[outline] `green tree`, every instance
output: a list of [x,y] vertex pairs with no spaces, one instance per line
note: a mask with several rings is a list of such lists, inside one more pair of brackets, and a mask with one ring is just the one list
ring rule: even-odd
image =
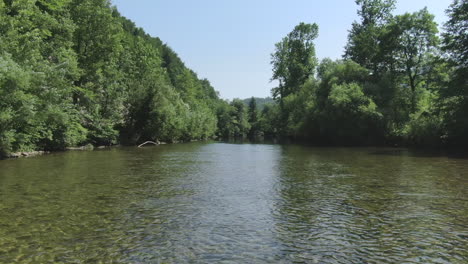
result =
[[263,134],[265,138],[267,138],[272,139],[277,137],[278,135],[278,129],[280,126],[280,112],[279,105],[276,103],[267,103],[269,104],[265,104],[261,111],[259,120],[258,125],[259,129]]
[[361,22],[354,22],[348,36],[348,42],[345,48],[345,59],[351,59],[367,69],[371,70],[374,75],[378,76],[381,72],[391,68],[392,60],[387,57],[389,46],[393,42],[385,38],[385,27],[393,17],[391,13],[395,8],[395,0],[356,0],[356,4],[360,7],[357,14],[361,17]]
[[218,104],[216,111],[217,121],[218,119],[217,126],[217,130],[216,134],[219,139],[228,139],[234,137],[234,125],[231,114],[234,111],[233,108],[228,102],[224,101],[220,101]]
[[332,144],[350,145],[376,143],[381,142],[383,135],[382,115],[378,110],[377,106],[370,96],[365,93],[365,88],[368,83],[369,75],[369,70],[350,60],[340,61],[332,61],[326,58],[319,67],[319,76],[320,81],[316,93],[316,106],[313,111],[309,120],[310,135]]
[[303,84],[311,77],[313,76],[315,68],[317,64],[317,60],[315,56],[315,46],[313,42],[318,35],[318,26],[315,24],[310,24],[300,23],[280,42],[275,45],[275,51],[271,56],[272,58],[271,63],[273,67],[273,75],[272,80],[279,80],[279,87],[273,89],[272,92],[274,98],[282,102],[282,99],[291,94],[298,91]]
[[447,11],[446,11],[449,18],[445,25],[445,31],[443,35],[444,39],[443,40],[444,45],[443,49],[448,53],[449,58],[452,63],[460,68],[468,68],[468,37],[466,33],[468,28],[466,21],[468,21],[468,1],[464,0],[454,0]]
[[313,42],[318,35],[318,26],[315,24],[310,24],[300,23],[280,42],[275,45],[275,51],[272,55],[271,63],[273,68],[273,73],[272,80],[279,80],[279,86],[272,89],[273,98],[279,102],[281,124],[278,125],[278,133],[283,134],[285,136],[292,130],[288,127],[298,122],[290,121],[295,118],[290,116],[292,108],[285,104],[292,104],[296,95],[300,91],[302,87],[309,79],[313,78],[317,64],[317,59],[315,55],[315,46]]
[[129,20],[121,16],[108,0],[21,0],[17,1],[0,1],[0,120],[0,152],[3,156],[14,151],[26,151],[38,149],[54,150],[87,143],[98,144],[114,144],[118,142],[133,144],[142,140],[156,139],[170,141],[210,138],[215,134],[217,126],[216,109],[221,100],[207,79],[199,79],[194,72],[187,68],[173,51],[159,39],[151,37]]
[[393,53],[394,60],[396,63],[396,71],[400,73],[404,76],[411,91],[411,111],[415,113],[417,104],[417,89],[424,81],[428,81],[428,77],[431,67],[435,62],[431,61],[431,54],[434,54],[439,44],[437,24],[434,21],[434,16],[428,13],[427,7],[417,12],[411,14],[407,13],[403,15],[396,16],[389,27],[390,34],[394,36],[397,41]]
[[326,107],[319,118],[323,137],[328,139],[331,144],[342,144],[347,145],[376,143],[381,134],[379,130],[380,126],[381,114],[377,111],[377,107],[373,101],[363,93],[363,89],[358,83],[347,83],[343,84],[333,84]]
[[249,123],[253,124],[257,122],[258,120],[258,112],[256,100],[254,97],[252,97],[249,102],[249,119]]
[[254,97],[252,97],[249,102],[248,109],[248,121],[251,127],[249,133],[248,133],[250,138],[254,138],[259,135],[260,131],[259,132],[258,121],[258,112],[256,100]]
[[80,77],[76,84],[79,88],[74,91],[74,101],[82,112],[85,126],[90,130],[89,136],[92,143],[105,145],[116,144],[118,137],[117,126],[123,123],[124,115],[125,88],[122,84],[122,73],[119,69],[118,60],[122,51],[121,41],[122,35],[122,28],[108,0],[72,0],[70,7],[72,18],[76,26],[73,36],[74,40],[74,49],[77,54],[79,66],[82,70]]
[[2,103],[0,114],[2,120],[0,152],[23,151],[38,149],[63,149],[68,146],[78,144],[83,141],[86,135],[86,130],[79,124],[79,116],[71,101],[71,94],[74,88],[72,84],[77,77],[79,70],[77,66],[76,55],[73,51],[72,33],[76,29],[69,15],[68,1],[56,0],[52,1],[0,1],[1,20],[0,25],[0,59],[2,66],[0,72]]
[[444,124],[448,141],[451,146],[468,146],[468,77],[468,37],[466,32],[468,32],[468,1],[464,0],[454,0],[447,12],[449,19],[445,26],[445,31],[443,35],[443,50],[446,52],[449,64],[452,66],[451,79],[446,89],[442,90],[441,95],[442,104],[444,108]]
[[240,99],[235,99],[230,103],[223,101],[219,104],[217,111],[218,125],[218,137],[222,139],[230,139],[245,138],[248,134],[251,128],[251,124],[249,122],[249,115],[247,107]]
[[248,121],[249,117],[248,114],[248,110],[244,103],[240,100],[238,99],[234,99],[231,103],[232,108],[233,112],[231,113],[232,119],[232,121],[234,125],[234,137],[241,138],[245,138],[247,135],[250,129],[250,125]]

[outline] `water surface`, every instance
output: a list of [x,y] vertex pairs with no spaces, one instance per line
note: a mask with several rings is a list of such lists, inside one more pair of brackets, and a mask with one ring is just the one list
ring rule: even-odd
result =
[[296,146],[207,143],[191,143],[144,148],[119,148],[86,152],[69,152],[25,159],[0,161],[0,263],[326,263],[468,263],[468,159],[412,152],[405,150],[361,148],[319,148]]

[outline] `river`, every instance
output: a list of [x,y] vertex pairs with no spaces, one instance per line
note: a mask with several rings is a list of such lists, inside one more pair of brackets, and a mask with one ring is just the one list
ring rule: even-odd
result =
[[32,158],[0,161],[0,263],[326,263],[468,263],[468,159],[397,149],[359,148],[322,148],[288,145],[208,143],[166,145],[143,148],[124,147],[92,151],[56,153]]

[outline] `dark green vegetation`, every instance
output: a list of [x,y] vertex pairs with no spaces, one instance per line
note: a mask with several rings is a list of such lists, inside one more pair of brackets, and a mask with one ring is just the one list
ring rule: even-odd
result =
[[217,93],[207,80],[198,78],[194,72],[187,68],[175,52],[157,38],[151,37],[127,19],[121,16],[108,0],[32,0],[10,1],[0,1],[0,156],[14,151],[47,150],[59,150],[67,147],[88,144],[100,145],[133,144],[148,140],[176,141],[209,138],[214,136],[217,130],[217,112],[227,106],[227,102],[220,100]]
[[58,153],[30,159],[13,159],[0,162],[0,263],[251,263],[260,264],[283,263],[464,263],[468,261],[468,180],[468,160],[464,158],[424,154],[400,149],[370,148],[321,148],[290,145],[195,143],[165,145],[154,148],[110,148],[105,150]]
[[425,8],[417,12],[398,15],[391,14],[395,7],[395,0],[357,0],[360,21],[353,23],[342,60],[323,59],[319,64],[315,52],[313,41],[318,35],[318,26],[314,24],[300,24],[280,42],[276,44],[276,51],[272,54],[273,80],[279,81],[279,86],[273,89],[272,93],[277,102],[260,120],[265,119],[268,124],[265,128],[283,137],[305,140],[314,143],[348,145],[377,144],[399,144],[434,147],[448,146],[459,147],[468,147],[468,82],[468,0],[455,0],[447,11],[450,20],[446,24],[441,39],[434,18]]
[[326,144],[354,145],[371,144],[401,144],[425,146],[468,146],[467,24],[468,4],[466,0],[455,0],[448,10],[449,19],[441,38],[431,15],[426,9],[411,14],[393,15],[394,0],[357,0],[361,20],[352,25],[343,60],[317,60],[313,41],[318,35],[318,25],[301,23],[277,45],[272,57],[273,77],[280,85],[272,90],[275,103],[236,100],[229,102],[220,99],[208,80],[199,78],[192,70],[188,69],[174,51],[157,38],[153,38],[118,13],[108,0],[2,0],[0,6],[0,157],[16,151],[45,150],[60,150],[71,146],[92,145],[135,144],[146,140],[179,141],[210,138],[280,137]]

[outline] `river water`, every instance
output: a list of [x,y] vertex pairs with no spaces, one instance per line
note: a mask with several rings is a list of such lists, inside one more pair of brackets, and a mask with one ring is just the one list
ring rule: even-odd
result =
[[0,161],[0,263],[325,263],[468,263],[468,158],[410,152],[402,149],[353,148],[320,148],[288,145],[201,143],[190,143],[143,148],[114,148],[105,150],[59,153],[33,158]]

